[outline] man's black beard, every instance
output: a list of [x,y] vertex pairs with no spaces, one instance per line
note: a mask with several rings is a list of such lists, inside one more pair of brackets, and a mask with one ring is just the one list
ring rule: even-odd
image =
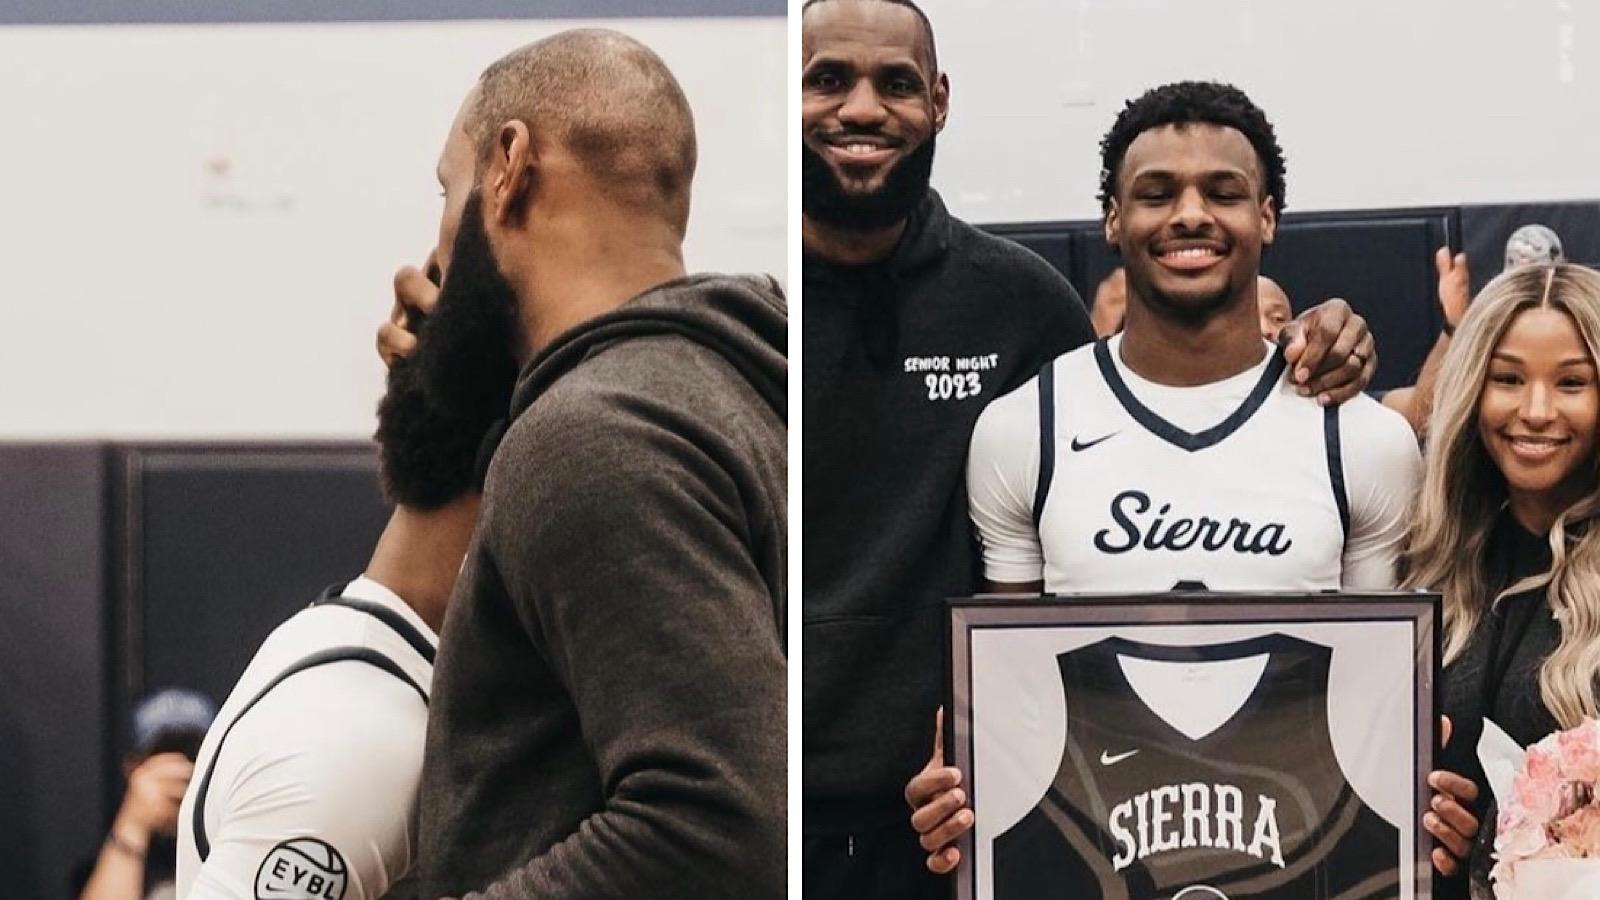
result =
[[870,194],[852,194],[843,189],[831,168],[821,155],[802,142],[802,210],[807,217],[823,224],[855,232],[868,232],[890,227],[906,219],[927,194],[936,147],[936,135],[931,135],[917,149],[893,166],[880,189]]
[[516,292],[499,270],[484,229],[481,198],[475,191],[465,206],[452,251],[451,263],[434,311],[417,329],[418,342],[413,355],[390,366],[386,394],[379,405],[378,439],[384,492],[396,503],[423,510],[434,509],[477,487],[477,456],[485,434],[495,421],[507,417],[517,368],[513,349],[518,323]]

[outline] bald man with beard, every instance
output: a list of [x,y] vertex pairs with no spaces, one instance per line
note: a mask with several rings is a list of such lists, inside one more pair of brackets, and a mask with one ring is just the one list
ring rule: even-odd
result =
[[[784,621],[786,564],[786,306],[772,280],[686,274],[681,254],[697,148],[689,105],[672,75],[652,51],[614,31],[565,32],[513,52],[488,68],[471,91],[452,126],[438,167],[446,203],[436,257],[445,279],[436,299],[419,271],[397,276],[403,304],[427,313],[417,350],[425,382],[456,367],[455,355],[483,352],[476,340],[432,342],[434,325],[455,320],[463,304],[481,312],[470,320],[501,322],[500,343],[518,371],[506,428],[489,466],[478,527],[445,623],[434,683],[420,804],[418,896],[493,898],[768,898],[785,894],[786,765]],[[398,315],[379,335],[386,357],[407,351],[407,315]]]

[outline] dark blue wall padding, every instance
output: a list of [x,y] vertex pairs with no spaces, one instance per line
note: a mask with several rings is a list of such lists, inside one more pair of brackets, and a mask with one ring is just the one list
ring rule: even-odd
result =
[[173,685],[199,688],[221,701],[271,628],[311,602],[325,586],[360,575],[389,514],[378,487],[376,451],[369,442],[258,444],[0,444],[0,661],[0,744],[7,760],[0,789],[0,898],[67,900],[74,867],[93,859],[123,788],[119,762],[128,745],[128,712],[132,699],[151,689]]
[[1277,241],[1264,256],[1263,273],[1277,280],[1289,295],[1296,314],[1330,297],[1342,297],[1365,317],[1378,345],[1379,365],[1370,389],[1381,390],[1412,384],[1440,330],[1443,316],[1437,302],[1437,280],[1433,253],[1447,242],[1451,210],[1422,210],[1372,216],[1329,215],[1287,219],[1280,229]]
[[221,701],[269,631],[295,611],[306,606],[328,585],[360,575],[389,516],[377,483],[375,454],[369,447],[279,448],[223,447],[123,448],[125,569],[132,580],[122,599],[126,615],[119,633],[130,656],[126,677],[132,695],[171,684],[195,688]]
[[1593,267],[1600,266],[1600,201],[1589,200],[1560,203],[1532,203],[1463,206],[1461,212],[1464,250],[1468,253],[1472,287],[1474,295],[1503,268],[1505,242],[1518,227],[1531,224],[1541,224],[1551,228],[1559,235],[1569,261]]
[[105,805],[110,669],[107,653],[106,452],[90,444],[0,444],[0,622],[0,743],[6,763],[0,777],[0,897],[51,900],[68,897],[72,869],[97,852],[110,811]]

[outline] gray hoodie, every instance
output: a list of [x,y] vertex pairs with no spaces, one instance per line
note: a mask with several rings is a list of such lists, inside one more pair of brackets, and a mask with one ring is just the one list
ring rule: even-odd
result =
[[767,898],[785,894],[786,763],[784,623],[786,564],[786,306],[773,281],[704,275],[666,283],[559,337],[524,368],[513,397],[512,423],[489,465],[480,523],[445,621],[435,677],[420,802],[419,895],[500,898]]

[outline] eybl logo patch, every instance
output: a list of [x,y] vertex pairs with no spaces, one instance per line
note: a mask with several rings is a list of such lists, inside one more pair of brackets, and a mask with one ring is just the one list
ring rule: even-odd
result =
[[342,900],[348,883],[348,867],[339,852],[330,844],[314,838],[296,838],[280,842],[269,851],[258,870],[255,880],[255,897],[259,900]]

